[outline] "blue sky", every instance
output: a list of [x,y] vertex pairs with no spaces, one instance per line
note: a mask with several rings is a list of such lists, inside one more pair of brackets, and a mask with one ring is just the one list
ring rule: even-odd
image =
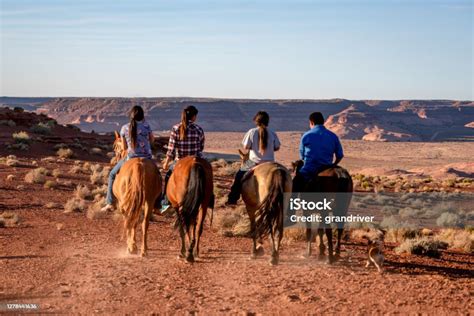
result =
[[56,0],[1,0],[1,70],[0,95],[19,96],[177,96],[251,98],[307,98],[390,99],[452,99],[473,100],[473,16],[474,8],[473,1],[416,1],[371,0],[367,1],[224,1],[186,1]]

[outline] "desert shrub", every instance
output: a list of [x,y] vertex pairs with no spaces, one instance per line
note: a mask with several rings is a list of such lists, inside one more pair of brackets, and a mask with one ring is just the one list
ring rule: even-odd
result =
[[421,235],[419,230],[414,228],[405,227],[403,228],[396,228],[388,229],[386,230],[385,239],[386,242],[400,243],[408,239],[412,239],[416,238]]
[[94,196],[88,187],[84,185],[78,185],[75,190],[74,193],[76,198],[84,200],[92,200]]
[[56,162],[56,158],[51,156],[47,156],[49,157],[45,157],[41,159],[42,162],[51,163],[52,163]]
[[99,164],[93,164],[95,165],[90,165],[89,169],[92,173],[95,172],[101,172],[102,170],[102,166]]
[[40,173],[46,176],[50,176],[51,175],[51,171],[43,167],[40,167],[36,169],[38,173]]
[[14,107],[13,110],[14,112],[19,113],[23,113],[24,111],[24,109],[20,107]]
[[455,249],[462,250],[468,253],[474,253],[474,232],[466,230],[460,229],[455,229],[449,228],[451,229],[442,229],[435,237],[435,239],[441,242],[448,244],[448,249]]
[[53,202],[48,202],[50,203],[45,204],[45,208],[50,209],[57,209],[61,208],[61,204]]
[[61,170],[57,168],[58,169],[54,169],[52,172],[52,176],[56,178],[58,178],[62,175]]
[[77,165],[73,165],[69,171],[70,174],[78,174],[82,172],[82,168],[81,167]]
[[394,216],[388,216],[384,217],[380,223],[380,226],[383,228],[387,229],[394,228],[398,228],[402,226],[403,224]]
[[56,181],[48,180],[44,183],[44,188],[47,189],[53,189],[57,187],[57,183]]
[[91,164],[89,162],[85,162],[82,167],[83,172],[87,173],[91,171]]
[[228,163],[227,162],[227,161],[223,159],[221,159],[211,162],[212,167],[217,169],[218,168],[226,167]]
[[25,176],[24,180],[28,183],[43,184],[45,183],[46,179],[45,180],[45,175],[42,169],[41,168],[37,168],[28,172]]
[[12,136],[16,143],[29,144],[31,141],[31,139],[28,133],[24,131],[19,131],[21,132],[13,133]]
[[7,146],[8,149],[17,150],[26,151],[30,148],[28,144],[24,143],[14,143],[16,144],[11,144]]
[[443,184],[444,186],[452,188],[455,187],[456,183],[456,180],[454,179],[448,179],[444,181]]
[[4,212],[0,214],[0,227],[14,227],[18,225],[20,221],[19,217],[16,213],[10,212]]
[[16,123],[12,120],[0,120],[0,126],[16,127]]
[[239,236],[246,235],[246,221],[248,221],[248,216],[246,212],[245,207],[242,206],[235,209],[222,209],[214,214],[214,220],[215,226],[222,235],[227,236]]
[[71,149],[67,148],[60,148],[57,152],[56,154],[61,158],[72,158],[74,156],[74,152]]
[[95,147],[90,150],[91,154],[100,155],[102,155],[102,149],[97,147]]
[[85,210],[86,206],[86,204],[84,200],[76,197],[72,197],[74,198],[69,199],[64,206],[64,212],[66,213],[77,212],[81,212]]
[[62,181],[62,185],[66,186],[67,187],[72,187],[74,185],[72,181],[71,180],[67,180],[63,182]]
[[463,227],[463,222],[458,214],[446,212],[440,215],[436,221],[437,225],[443,227]]
[[398,214],[399,211],[397,207],[390,205],[386,205],[382,207],[382,213],[385,214],[394,215]]
[[33,133],[44,135],[48,135],[51,134],[51,126],[50,126],[47,124],[41,122],[31,127],[30,130]]
[[18,161],[15,156],[12,156],[16,158],[7,157],[5,164],[10,167],[15,167],[20,165],[19,159]]
[[108,176],[110,172],[110,168],[108,167],[104,167],[100,172],[98,171],[93,172],[90,177],[90,180],[92,184],[97,185],[103,185],[108,183]]
[[15,175],[11,174],[9,174],[8,176],[7,174],[6,181],[12,181],[16,178]]
[[107,185],[103,185],[101,186],[96,188],[92,190],[91,194],[95,197],[98,195],[101,196],[105,196],[107,192]]
[[86,216],[91,220],[102,218],[104,218],[106,214],[106,212],[102,212],[101,209],[101,208],[104,204],[105,200],[106,199],[102,198],[89,205]]
[[439,249],[443,248],[445,245],[441,242],[428,237],[421,237],[423,238],[407,239],[397,247],[395,249],[396,254],[407,253],[412,254],[432,257],[439,258],[440,254]]
[[229,164],[223,167],[218,168],[215,173],[218,176],[234,176],[236,172],[240,169],[240,163],[238,162],[230,164]]
[[248,216],[240,216],[239,220],[237,222],[234,226],[232,230],[232,232],[233,236],[250,237],[251,230],[250,223]]
[[283,235],[284,240],[292,242],[293,241],[306,241],[306,229],[302,228],[288,228],[290,229],[285,229]]

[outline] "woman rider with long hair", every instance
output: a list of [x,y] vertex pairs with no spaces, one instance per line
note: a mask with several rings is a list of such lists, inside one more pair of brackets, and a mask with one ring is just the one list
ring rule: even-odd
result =
[[190,105],[183,109],[181,116],[181,122],[173,126],[171,131],[166,158],[163,164],[163,169],[168,171],[165,177],[165,181],[161,213],[165,213],[169,208],[169,202],[166,196],[166,190],[168,181],[174,167],[175,162],[180,159],[189,156],[193,156],[202,157],[202,153],[204,149],[205,138],[203,129],[198,125],[196,123],[198,111],[194,106]]
[[227,205],[235,205],[239,199],[241,194],[241,181],[244,174],[258,164],[275,160],[274,156],[274,152],[279,150],[280,146],[280,142],[276,133],[268,128],[270,118],[268,113],[264,111],[258,111],[253,120],[256,126],[257,127],[251,129],[246,133],[242,142],[243,148],[249,150],[249,158],[236,174],[231,190],[228,197]]
[[106,200],[106,204],[101,210],[106,211],[113,209],[113,184],[117,174],[122,166],[128,159],[137,158],[146,158],[151,159],[152,157],[151,145],[154,141],[154,137],[151,129],[148,123],[145,121],[143,108],[139,106],[133,106],[129,113],[130,122],[122,126],[120,133],[120,135],[124,150],[128,150],[125,159],[119,160],[109,174],[108,187]]

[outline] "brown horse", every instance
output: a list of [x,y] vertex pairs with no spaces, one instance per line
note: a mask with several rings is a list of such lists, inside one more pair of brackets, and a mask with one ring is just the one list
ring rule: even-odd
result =
[[[332,196],[335,201],[333,215],[338,216],[342,216],[346,215],[351,201],[353,189],[353,181],[348,171],[342,167],[336,166],[324,170],[316,175],[314,180],[307,184],[305,192],[315,192],[326,193],[329,198]],[[322,222],[318,228],[319,244],[320,254],[319,252],[320,259],[324,258],[325,246],[323,240],[324,233],[326,234],[328,245],[328,262],[331,263],[340,256],[341,239],[344,231],[343,223],[339,223],[337,229],[337,239],[336,243],[335,256],[333,250],[333,243],[332,228]],[[312,251],[311,244],[313,235],[311,227],[306,229],[307,250],[304,256],[310,258]],[[296,173],[303,165],[303,161],[292,162],[293,170]]]
[[[199,245],[204,223],[208,208],[214,209],[213,179],[212,166],[204,159],[193,156],[189,156],[179,160],[176,164],[167,185],[166,193],[171,205],[177,212],[176,226],[179,228],[181,240],[181,250],[180,257],[185,257],[187,262],[194,263],[194,258],[199,256]],[[187,236],[189,246],[186,253],[186,249],[185,236]]]
[[[269,234],[272,248],[270,264],[275,265],[279,263],[279,255],[280,243],[283,236],[283,217],[284,208],[288,203],[284,193],[291,193],[292,187],[291,174],[285,167],[277,163],[271,162],[268,162],[258,165],[242,179],[242,198],[245,203],[250,220],[253,242],[251,254],[252,259],[256,258],[261,247],[261,240]],[[239,150],[240,155],[243,163],[248,159],[248,153],[245,154]],[[257,238],[260,242],[257,248]]]
[[[162,181],[160,172],[155,163],[151,159],[137,158],[132,158],[123,164],[113,184],[113,192],[118,203],[118,207],[124,218],[124,227],[127,238],[127,253],[136,253],[137,249],[135,238],[135,234],[140,217],[143,215],[142,226],[142,239],[141,256],[144,257],[147,253],[147,234],[150,218],[152,214],[156,200],[160,197],[162,188]],[[114,149],[117,157],[123,157],[124,150],[122,146],[120,137],[117,132],[114,144]]]

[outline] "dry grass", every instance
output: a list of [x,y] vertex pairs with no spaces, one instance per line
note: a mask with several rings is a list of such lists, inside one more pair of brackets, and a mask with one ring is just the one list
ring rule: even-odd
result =
[[94,196],[90,190],[86,185],[78,185],[75,190],[74,193],[75,197],[79,199],[86,200],[93,200]]
[[460,250],[464,251],[468,253],[474,253],[474,232],[466,230],[460,229],[455,229],[449,228],[451,229],[443,229],[435,236],[435,240],[448,244],[449,249],[453,249]]
[[56,153],[57,156],[61,158],[70,158],[74,157],[74,153],[71,149],[67,148],[60,148]]
[[80,174],[82,172],[82,168],[81,167],[77,165],[74,165],[70,168],[69,173],[72,174]]
[[56,181],[48,180],[44,183],[44,188],[47,189],[53,189],[57,188],[58,184]]
[[439,249],[446,247],[445,243],[439,241],[429,237],[420,237],[422,238],[407,239],[394,249],[397,254],[405,253],[431,257],[438,258],[440,257],[440,253]]
[[26,183],[44,184],[46,180],[43,168],[39,168],[32,170],[26,174],[24,179]]
[[101,209],[105,202],[105,199],[103,198],[98,199],[96,202],[89,205],[86,216],[91,220],[97,219],[104,218],[106,214],[106,212],[101,211]]
[[10,182],[14,180],[15,180],[16,176],[12,174],[9,174],[8,176],[7,174],[6,181]]
[[69,199],[64,206],[64,213],[79,212],[85,211],[86,205],[85,201],[76,197],[72,197],[74,198]]
[[250,225],[247,213],[244,206],[240,206],[234,209],[229,208],[221,209],[214,213],[214,220],[215,226],[220,234],[231,237],[232,236],[247,236],[250,229]]
[[235,163],[228,164],[225,166],[217,168],[216,172],[214,173],[218,176],[223,176],[227,177],[230,176],[234,176],[236,172],[240,169],[241,164],[239,162],[235,162]]
[[283,237],[286,241],[292,242],[297,241],[306,241],[306,229],[304,228],[290,228],[284,230]]
[[13,227],[18,226],[18,225],[20,222],[19,216],[15,213],[11,212],[4,212],[0,214],[0,227]]
[[108,167],[106,167],[101,170],[102,171],[97,171],[97,170],[93,172],[92,173],[90,177],[91,184],[98,185],[103,185],[108,183],[108,176],[110,172],[110,168]]
[[50,202],[44,205],[46,206],[43,206],[47,209],[59,209],[61,208],[61,204],[54,202]]
[[6,162],[5,160],[5,165],[9,166],[10,167],[15,167],[20,165],[20,161],[16,159],[16,158],[17,157],[13,156],[15,158],[10,157],[7,157]]
[[53,170],[51,174],[52,174],[53,177],[58,178],[62,176],[62,173],[60,169],[57,168]]
[[29,144],[31,141],[31,139],[28,133],[24,131],[19,131],[21,132],[14,133],[13,132],[12,137],[16,143]]

